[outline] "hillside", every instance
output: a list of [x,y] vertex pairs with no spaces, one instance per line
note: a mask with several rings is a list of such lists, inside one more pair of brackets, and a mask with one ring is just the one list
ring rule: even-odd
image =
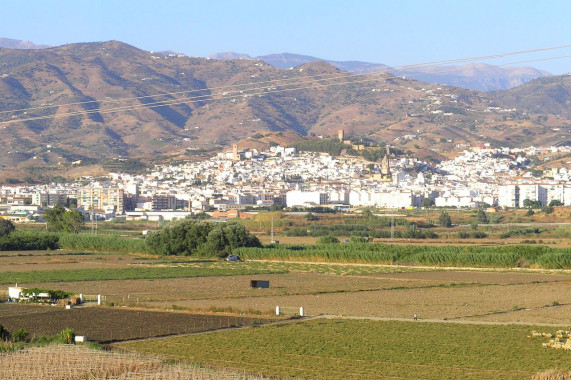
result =
[[29,41],[25,41],[7,38],[0,38],[0,48],[19,49],[42,49],[50,47],[47,45],[41,45],[35,44]]
[[392,72],[396,75],[404,75],[414,77],[412,78],[432,83],[438,83],[481,91],[502,90],[514,88],[537,78],[551,76],[549,73],[529,67],[500,67],[479,63],[474,63],[457,66],[433,67],[427,67],[415,70],[403,70],[398,72]]
[[516,87],[537,78],[549,76],[552,74],[530,67],[501,67],[480,63],[474,63],[462,65],[440,66],[424,66],[420,68],[395,68],[382,64],[358,61],[336,61],[323,59],[311,56],[287,53],[265,55],[252,58],[248,55],[231,52],[213,54],[208,57],[221,60],[230,59],[253,59],[260,60],[275,67],[286,69],[317,61],[324,61],[341,70],[357,73],[387,72],[397,76],[404,76],[430,83],[446,85],[481,91],[503,90]]
[[545,115],[550,114],[559,115],[566,118],[571,118],[571,75],[565,75],[543,78],[539,78],[516,88],[506,91],[489,93],[499,103],[506,104],[510,104],[522,109],[529,113],[538,115],[543,114]]
[[[0,166],[4,171],[27,167],[32,174],[42,168],[81,159],[84,163],[127,156],[153,159],[184,155],[188,150],[221,148],[261,132],[292,132],[302,136],[335,136],[339,129],[344,129],[348,137],[363,138],[395,145],[404,151],[429,148],[443,154],[459,148],[462,144],[523,145],[556,143],[561,140],[561,131],[554,131],[550,120],[531,118],[501,99],[501,93],[492,96],[459,88],[434,85],[381,73],[362,75],[350,75],[324,62],[314,62],[289,70],[282,70],[256,60],[220,60],[163,55],[143,51],[117,41],[96,43],[74,44],[40,50],[0,49],[0,127],[3,131],[0,138],[6,153],[0,156]],[[569,122],[560,115],[559,122]]]

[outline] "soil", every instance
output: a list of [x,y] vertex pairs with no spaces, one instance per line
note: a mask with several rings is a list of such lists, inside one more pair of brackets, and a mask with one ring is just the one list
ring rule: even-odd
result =
[[69,310],[54,306],[13,304],[5,303],[0,305],[0,323],[7,331],[12,332],[22,328],[28,331],[30,338],[36,338],[40,336],[52,336],[67,328],[72,328],[76,334],[85,336],[90,340],[103,343],[191,333],[231,327],[258,324],[269,321],[269,319],[222,315],[193,314],[182,312],[163,312],[144,310],[102,307],[76,307]]

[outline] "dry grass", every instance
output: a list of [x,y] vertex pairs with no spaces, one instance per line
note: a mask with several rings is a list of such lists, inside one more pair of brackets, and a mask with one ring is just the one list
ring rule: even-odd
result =
[[187,365],[168,365],[163,363],[158,359],[133,353],[118,353],[92,350],[84,346],[66,345],[55,345],[51,346],[30,348],[15,352],[0,354],[1,378],[5,380],[39,379],[52,380],[110,379],[125,380],[179,380],[195,379],[199,380],[222,379],[258,379],[262,377],[251,376],[234,372],[191,367]]
[[532,377],[532,380],[571,380],[571,371],[561,370],[557,370],[551,369],[553,370],[549,370],[541,372],[537,374]]

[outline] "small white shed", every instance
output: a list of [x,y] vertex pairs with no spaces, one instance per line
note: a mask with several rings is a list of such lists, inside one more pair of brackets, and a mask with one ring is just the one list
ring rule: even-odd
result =
[[20,299],[20,297],[22,293],[23,288],[21,287],[17,287],[17,286],[15,287],[10,287],[8,288],[9,298],[14,299]]

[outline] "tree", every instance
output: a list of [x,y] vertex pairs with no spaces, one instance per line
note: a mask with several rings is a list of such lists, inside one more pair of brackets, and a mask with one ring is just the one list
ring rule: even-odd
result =
[[201,212],[196,214],[195,214],[191,216],[192,219],[199,220],[210,219],[211,217],[210,215],[205,212]]
[[85,224],[83,214],[76,210],[68,210],[63,215],[63,228],[65,232],[75,233],[79,233],[82,228],[83,228]]
[[559,200],[555,199],[551,201],[548,206],[554,207],[563,206],[563,203]]
[[525,199],[523,202],[523,206],[526,208],[539,209],[542,207],[541,202],[537,200],[532,201],[531,199]]
[[45,219],[48,224],[48,229],[51,231],[64,231],[63,224],[63,215],[66,211],[64,207],[58,206],[46,210],[44,214]]
[[481,209],[480,208],[477,212],[477,221],[480,223],[486,223],[488,222],[488,218],[486,213]]
[[57,232],[61,231],[74,233],[78,233],[84,226],[84,218],[80,211],[74,210],[67,211],[66,209],[60,206],[56,206],[51,209],[45,210],[44,217],[48,224],[48,230]]
[[447,212],[443,211],[440,213],[439,220],[439,225],[443,227],[451,227],[452,225],[451,218],[449,214]]
[[318,217],[313,214],[314,213],[309,212],[305,215],[305,219],[308,221],[314,221],[318,220]]
[[545,214],[550,214],[554,212],[554,208],[551,206],[545,206],[547,207],[543,207],[542,210]]
[[433,207],[435,203],[433,199],[428,198],[424,198],[421,203],[421,207],[428,208]]
[[11,233],[15,230],[15,226],[14,225],[11,221],[4,219],[0,219],[0,237],[9,235]]
[[164,255],[191,255],[214,256],[224,257],[230,254],[233,249],[240,247],[260,247],[261,245],[258,239],[248,231],[243,225],[236,223],[212,223],[188,219],[184,219],[172,222],[147,236],[146,243],[149,248],[152,252]]

